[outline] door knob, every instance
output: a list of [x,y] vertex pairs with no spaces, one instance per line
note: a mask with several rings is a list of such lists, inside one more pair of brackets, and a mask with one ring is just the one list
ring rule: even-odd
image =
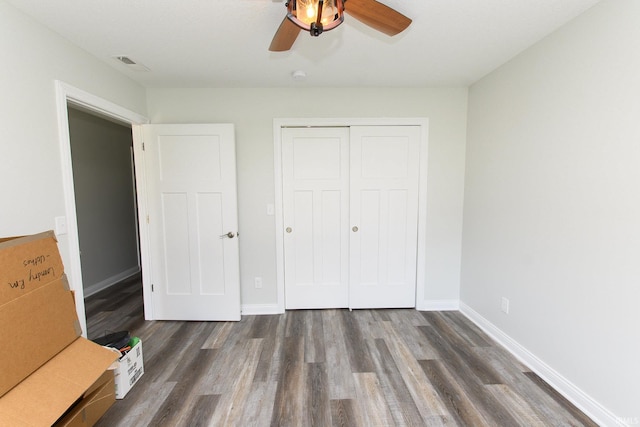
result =
[[235,237],[235,233],[231,231],[225,234],[221,235],[220,236],[221,239],[226,237],[229,238],[233,238]]
[[352,229],[353,232],[357,232],[359,230],[357,226],[353,226]]
[[291,227],[287,227],[285,231],[288,233],[291,233],[292,232],[292,228]]

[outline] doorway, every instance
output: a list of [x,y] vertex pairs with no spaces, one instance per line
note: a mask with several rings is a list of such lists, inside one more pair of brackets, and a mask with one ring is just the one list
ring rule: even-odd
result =
[[[67,230],[67,234],[58,239],[67,245],[69,257],[65,264],[65,271],[69,279],[70,287],[75,293],[75,301],[78,317],[83,335],[87,336],[87,327],[85,311],[79,236],[77,213],[73,180],[73,167],[69,127],[68,109],[70,105],[112,120],[130,125],[133,137],[134,170],[142,170],[140,126],[148,122],[147,118],[101,98],[60,81],[56,81],[56,103],[58,114],[58,123],[62,172]],[[144,305],[145,317],[152,317],[150,298],[146,276],[148,271],[147,250],[146,246],[147,238],[145,227],[139,227],[138,234],[140,245],[140,264],[144,293]],[[142,222],[146,214],[146,205],[144,201],[144,180],[137,180],[136,186],[138,213],[138,221]]]
[[[132,132],[131,126],[70,105],[68,109],[69,126],[79,242],[81,255],[82,278],[87,320],[87,334],[90,339],[106,333],[99,326],[102,311],[114,312],[119,305],[129,305],[138,309],[140,313],[128,313],[129,317],[142,317],[142,301],[138,231]],[[86,299],[99,293],[99,297],[92,298],[90,306]],[[112,292],[114,284],[122,288],[117,292]],[[131,297],[122,299],[126,294]]]

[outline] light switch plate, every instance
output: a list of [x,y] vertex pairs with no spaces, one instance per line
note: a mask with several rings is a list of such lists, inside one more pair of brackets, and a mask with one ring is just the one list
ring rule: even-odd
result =
[[63,235],[68,233],[68,230],[66,217],[62,216],[58,216],[60,217],[55,217],[55,234],[58,235]]

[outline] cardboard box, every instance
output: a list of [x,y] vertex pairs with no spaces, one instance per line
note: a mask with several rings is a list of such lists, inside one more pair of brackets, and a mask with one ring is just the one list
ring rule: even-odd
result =
[[0,397],[39,368],[54,356],[77,339],[81,334],[74,303],[65,277],[38,288],[30,293],[0,305],[0,320],[1,330],[0,363],[2,367],[2,374],[0,378]]
[[77,402],[90,395],[96,382],[119,355],[81,337],[72,295],[69,290],[53,231],[32,236],[17,238],[0,239],[0,339],[3,344],[0,352],[0,426],[51,426]]
[[0,378],[0,397],[37,369],[57,353],[76,339],[81,333],[75,311],[73,300],[69,297],[68,283],[65,278],[63,264],[59,254],[55,234],[51,231],[29,236],[0,239],[0,323],[2,327],[0,334],[1,342],[13,344],[0,346],[0,364],[3,374]]
[[123,399],[129,391],[144,373],[142,346],[142,341],[140,341],[124,356],[113,363],[110,369],[114,369],[115,385],[115,391],[116,399]]
[[115,401],[115,388],[113,370],[107,370],[87,391],[80,401],[76,404],[60,419],[54,425],[54,427],[88,427],[93,426],[108,409],[112,406]]
[[64,272],[63,264],[58,251],[57,242],[53,230],[35,235],[13,238],[0,238],[0,302],[5,303],[22,296],[63,276]]
[[51,426],[79,399],[84,395],[112,363],[117,354],[83,338],[79,338],[35,372],[3,396],[0,400],[0,425],[21,426]]

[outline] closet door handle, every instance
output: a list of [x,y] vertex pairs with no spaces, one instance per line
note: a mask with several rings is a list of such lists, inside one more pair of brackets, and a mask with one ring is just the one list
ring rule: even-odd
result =
[[292,232],[292,228],[291,227],[288,227],[284,230],[288,233],[291,233]]
[[235,233],[231,231],[225,234],[221,235],[220,236],[221,239],[227,237],[225,238],[230,238],[230,239],[235,237]]
[[352,229],[353,232],[358,232],[358,230],[359,230],[357,226],[353,226]]

